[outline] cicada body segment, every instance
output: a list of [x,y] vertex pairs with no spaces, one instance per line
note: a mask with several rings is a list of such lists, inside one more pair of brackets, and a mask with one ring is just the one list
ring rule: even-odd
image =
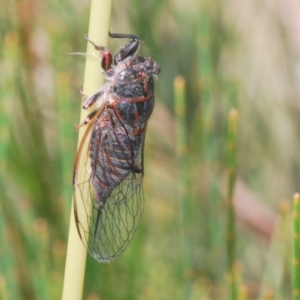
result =
[[[106,83],[100,90],[90,97],[86,97],[83,107],[87,108],[96,103],[97,108],[87,117],[83,125],[87,124],[86,131],[79,147],[75,163],[73,180],[74,192],[74,209],[75,219],[79,235],[91,255],[100,262],[110,262],[123,252],[132,239],[140,221],[144,207],[144,198],[142,184],[144,172],[143,157],[147,122],[154,108],[154,80],[153,76],[159,73],[160,67],[152,58],[134,55],[140,42],[138,38],[132,35],[110,34],[113,38],[130,38],[131,42],[123,47],[114,57],[115,66],[104,67]],[[79,214],[77,209],[79,201],[83,204],[85,214]],[[106,60],[109,56],[107,48],[94,45],[98,49],[106,52]],[[79,170],[79,166],[83,166],[84,170]],[[84,149],[88,149],[87,156]]]

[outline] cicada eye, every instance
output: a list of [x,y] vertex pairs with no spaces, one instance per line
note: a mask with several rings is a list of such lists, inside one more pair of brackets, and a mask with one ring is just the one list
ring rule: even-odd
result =
[[159,75],[158,74],[160,73],[161,69],[160,65],[156,62],[154,60],[153,67],[153,74]]

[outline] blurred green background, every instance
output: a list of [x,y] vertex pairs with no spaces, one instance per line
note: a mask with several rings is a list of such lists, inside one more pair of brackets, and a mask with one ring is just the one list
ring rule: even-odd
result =
[[[110,32],[134,33],[144,41],[138,53],[152,56],[161,64],[162,71],[156,82],[156,107],[148,126],[145,156],[145,170],[144,185],[146,204],[143,220],[137,233],[125,253],[110,265],[101,265],[88,256],[84,293],[84,299],[92,300],[139,299],[292,299],[291,274],[292,252],[290,203],[294,193],[300,190],[300,116],[299,75],[300,65],[299,4],[295,1],[231,0],[227,1],[123,0],[114,2]],[[78,92],[83,80],[84,56],[70,55],[71,52],[86,52],[86,42],[83,37],[88,31],[89,1],[63,0],[2,0],[0,14],[0,267],[0,299],[61,299],[67,235],[71,207],[72,172],[77,143],[77,132],[73,127],[79,120],[81,98]],[[227,227],[235,222],[228,209],[228,174],[230,165],[236,172],[234,201],[236,212],[236,239],[230,245],[227,238]],[[236,157],[229,155],[228,115],[231,108],[238,109]],[[236,295],[230,291],[228,260],[233,267],[236,277]],[[116,40],[109,42],[113,53],[119,49],[123,41]],[[186,98],[184,107],[175,109],[174,99]]]

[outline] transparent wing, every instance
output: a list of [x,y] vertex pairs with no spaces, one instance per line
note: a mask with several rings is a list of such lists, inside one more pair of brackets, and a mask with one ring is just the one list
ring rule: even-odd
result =
[[112,110],[105,109],[96,113],[95,117],[88,126],[79,148],[74,169],[74,207],[75,219],[79,235],[91,255],[100,262],[110,262],[123,252],[131,240],[139,224],[144,208],[144,197],[142,188],[143,170],[143,154],[146,129],[138,135],[131,136],[128,129],[120,123]]

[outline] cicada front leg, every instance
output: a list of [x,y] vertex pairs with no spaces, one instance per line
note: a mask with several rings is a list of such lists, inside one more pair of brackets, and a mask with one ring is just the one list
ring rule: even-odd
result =
[[87,38],[89,37],[85,36],[85,39],[89,42],[94,46],[96,50],[100,50],[101,52],[101,66],[105,72],[111,69],[112,61],[112,55],[110,50],[106,47],[101,46],[97,45],[89,39]]
[[115,55],[114,58],[114,65],[116,65],[120,62],[124,60],[128,57],[133,56],[137,51],[141,42],[141,40],[136,36],[132,34],[123,34],[109,33],[109,36],[112,38],[126,38],[131,39],[131,41],[120,49]]

